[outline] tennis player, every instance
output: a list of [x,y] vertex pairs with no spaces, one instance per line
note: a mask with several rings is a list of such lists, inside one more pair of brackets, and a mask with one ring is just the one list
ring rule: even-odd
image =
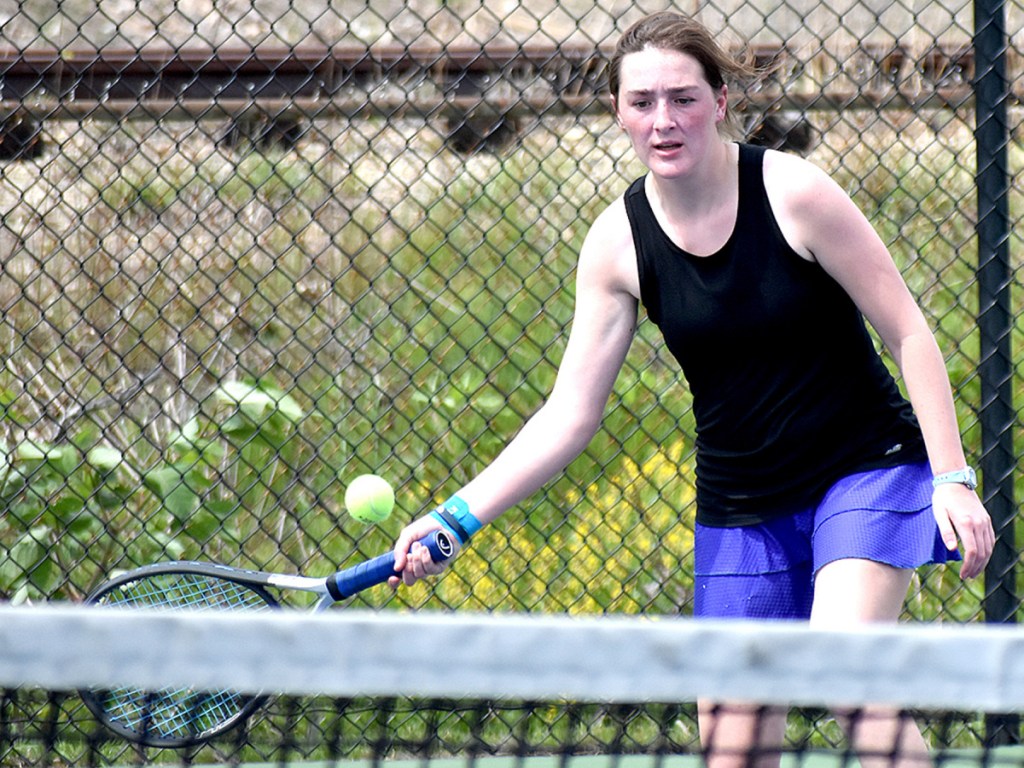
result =
[[[612,57],[609,81],[615,117],[648,171],[597,217],[580,252],[574,322],[551,396],[495,460],[447,502],[403,529],[395,545],[396,562],[407,584],[443,568],[409,545],[436,527],[449,528],[464,542],[478,529],[535,492],[581,453],[596,431],[635,330],[641,303],[679,362],[693,396],[696,436],[695,614],[699,617],[807,620],[822,628],[898,620],[915,567],[961,559],[960,575],[970,579],[982,572],[995,542],[991,522],[975,491],[977,478],[965,460],[944,360],[928,326],[880,237],[844,191],[823,171],[801,158],[732,141],[729,129],[728,84],[753,74],[744,63],[726,54],[703,26],[675,12],[662,12],[644,18],[624,33]],[[752,706],[701,707],[701,734],[710,768],[746,765],[751,746],[768,747],[759,763],[777,764],[785,720],[781,713],[765,724]],[[852,728],[855,749],[926,760],[924,741],[916,726],[880,708]],[[872,326],[899,367],[909,400],[904,398],[871,341],[864,319]]]

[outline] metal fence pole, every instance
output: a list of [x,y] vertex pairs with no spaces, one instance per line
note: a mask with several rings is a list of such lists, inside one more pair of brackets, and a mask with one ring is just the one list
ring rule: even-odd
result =
[[[1008,198],[1010,179],[1008,167],[1008,84],[1006,70],[1007,43],[1004,0],[978,0],[974,1],[976,74],[975,88],[978,216],[977,231],[979,253],[978,258],[981,406],[982,451],[981,464],[984,480],[984,499],[996,529],[997,543],[985,575],[986,588],[983,606],[987,622],[1014,623],[1018,605],[1015,582],[1016,548],[1015,544],[1012,427],[1014,415],[1012,404],[1012,363],[1010,343],[1012,320],[1010,293],[1009,237],[1010,229]],[[1011,715],[991,715],[987,720],[987,738],[990,743],[1019,742],[1019,717]]]

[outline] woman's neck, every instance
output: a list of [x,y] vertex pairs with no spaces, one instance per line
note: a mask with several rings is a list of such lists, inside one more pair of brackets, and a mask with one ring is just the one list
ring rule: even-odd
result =
[[698,219],[731,203],[735,198],[737,187],[738,163],[738,146],[735,142],[723,142],[713,144],[704,161],[685,177],[669,178],[659,177],[653,174],[649,178],[648,192],[653,204],[660,208],[670,220],[683,220]]

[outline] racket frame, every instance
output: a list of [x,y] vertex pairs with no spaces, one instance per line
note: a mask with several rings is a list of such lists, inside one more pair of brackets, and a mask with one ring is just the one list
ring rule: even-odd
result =
[[[382,583],[396,573],[394,569],[394,552],[388,552],[370,560],[337,572],[325,578],[269,572],[191,560],[171,561],[138,567],[115,576],[101,584],[86,597],[85,604],[100,605],[106,597],[147,579],[175,575],[196,576],[238,584],[252,591],[272,610],[281,610],[281,604],[267,589],[300,591],[315,594],[316,600],[311,611],[318,612],[371,586]],[[270,698],[264,694],[245,696],[228,691],[207,692],[195,691],[198,709],[200,697],[238,696],[238,711],[213,726],[196,732],[174,736],[162,734],[144,725],[141,730],[127,726],[113,715],[107,701],[112,694],[105,690],[83,689],[78,692],[86,706],[101,723],[120,736],[138,745],[159,748],[181,748],[199,745],[240,726]],[[443,531],[436,531],[419,541],[427,548],[435,562],[446,560],[454,554],[454,545],[450,535]],[[162,693],[137,690],[140,696],[156,698]],[[166,607],[170,610],[195,610],[186,606]],[[128,609],[140,607],[126,604],[121,608]],[[180,689],[170,695],[178,695],[184,692]],[[132,688],[125,686],[124,691],[134,692]],[[110,607],[119,607],[115,601]]]

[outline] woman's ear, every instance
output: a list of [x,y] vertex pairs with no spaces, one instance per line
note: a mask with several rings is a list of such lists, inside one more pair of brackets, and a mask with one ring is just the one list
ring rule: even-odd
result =
[[623,126],[619,113],[616,95],[612,94],[610,98],[611,102],[612,111],[617,125],[621,128],[623,128]]
[[720,122],[724,120],[727,114],[728,100],[728,86],[723,84],[717,97],[716,98],[716,122]]

